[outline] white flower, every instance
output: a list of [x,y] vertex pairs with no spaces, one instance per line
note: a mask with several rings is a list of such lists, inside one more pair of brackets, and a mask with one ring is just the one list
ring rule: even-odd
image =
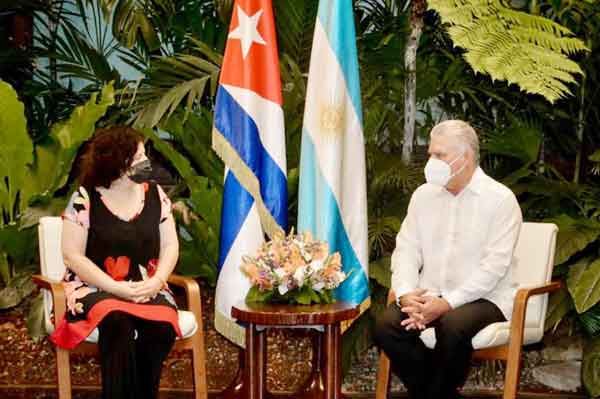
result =
[[322,282],[317,282],[319,283],[315,283],[312,288],[316,291],[321,291],[325,286],[326,285]]
[[278,286],[278,290],[280,294],[281,295],[285,295],[288,291],[288,289],[287,284],[281,284]]
[[320,260],[315,260],[310,263],[310,267],[314,272],[321,270],[323,266],[323,261],[322,259]]
[[282,268],[278,268],[274,271],[276,275],[277,276],[279,281],[283,280],[284,279],[286,275],[286,271]]
[[294,279],[298,287],[302,287],[304,283],[306,267],[299,267],[295,272],[293,276]]
[[345,273],[341,271],[339,271],[335,273],[336,278],[337,279],[335,279],[338,284],[342,282],[346,277]]

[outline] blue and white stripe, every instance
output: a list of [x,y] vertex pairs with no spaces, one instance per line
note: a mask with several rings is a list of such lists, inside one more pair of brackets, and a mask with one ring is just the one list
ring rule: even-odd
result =
[[359,75],[353,14],[351,0],[321,0],[315,29],[309,74],[302,140],[300,174],[298,229],[302,231],[310,230],[317,238],[328,241],[331,252],[337,251],[341,252],[344,271],[351,275],[336,291],[336,298],[358,304],[368,304],[369,297],[368,276],[366,173]]
[[[244,329],[231,318],[231,306],[243,301],[250,287],[250,282],[240,269],[242,256],[254,254],[264,240],[264,222],[261,218],[261,206],[282,230],[287,229],[287,185],[283,114],[280,106],[259,96],[254,92],[247,89],[223,85],[218,88],[214,125],[214,133],[220,141],[225,139],[235,154],[238,169],[244,169],[238,174],[226,165],[220,236],[219,273],[215,298],[215,326],[218,331],[240,346],[244,346]],[[255,185],[259,190],[252,190]]]

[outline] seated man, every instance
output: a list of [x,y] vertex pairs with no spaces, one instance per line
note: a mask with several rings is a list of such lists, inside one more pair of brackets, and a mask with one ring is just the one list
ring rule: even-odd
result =
[[[505,186],[485,174],[479,167],[479,146],[477,134],[468,123],[450,119],[435,126],[430,133],[429,160],[425,168],[426,183],[415,191],[410,201],[406,217],[397,236],[395,249],[391,259],[392,279],[391,285],[397,301],[388,307],[376,323],[375,342],[390,358],[393,370],[403,382],[411,398],[444,399],[457,397],[457,390],[466,378],[472,352],[471,339],[482,329],[492,323],[505,321],[510,317],[516,288],[511,280],[512,257],[522,222],[520,207],[513,193]],[[421,330],[430,327],[435,329],[436,345],[434,350],[429,350],[419,338]]]

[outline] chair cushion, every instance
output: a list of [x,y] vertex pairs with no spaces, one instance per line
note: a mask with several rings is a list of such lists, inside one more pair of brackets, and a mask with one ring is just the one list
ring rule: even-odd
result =
[[[179,324],[182,334],[182,338],[188,338],[195,334],[197,330],[198,326],[195,315],[190,311],[178,310],[178,318]],[[85,342],[93,343],[97,343],[99,334],[98,329],[99,328],[95,328],[85,340]],[[54,329],[54,325],[49,325],[51,326],[47,326],[48,334],[52,333]]]
[[[472,338],[472,344],[474,349],[479,349],[493,347],[507,344],[509,340],[510,328],[510,321],[489,324]],[[524,332],[524,343],[525,345],[538,342],[543,338],[543,330],[537,327],[525,327]],[[434,328],[427,328],[421,333],[420,337],[427,347],[433,349],[436,343],[436,340]]]

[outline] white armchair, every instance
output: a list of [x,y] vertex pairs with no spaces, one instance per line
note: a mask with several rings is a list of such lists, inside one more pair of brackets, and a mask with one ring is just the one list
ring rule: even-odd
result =
[[[63,287],[61,283],[66,268],[63,261],[61,248],[62,220],[58,217],[42,217],[38,226],[41,270],[42,274],[33,276],[33,280],[44,292],[44,320],[47,333],[52,333],[58,323],[64,316],[66,308],[66,301]],[[172,275],[167,282],[185,288],[189,310],[178,310],[180,328],[183,336],[177,339],[173,348],[175,350],[192,350],[194,385],[195,383],[195,399],[207,399],[204,338],[202,322],[200,288],[195,280],[179,276]],[[78,347],[71,351],[56,347],[57,372],[59,399],[71,399],[70,361],[70,352],[97,353],[98,330],[96,328]]]
[[[560,283],[551,281],[558,227],[550,223],[526,223],[522,225],[514,255],[515,267],[511,272],[518,289],[515,299],[511,321],[493,323],[482,330],[471,339],[474,350],[473,359],[498,359],[507,361],[503,399],[516,399],[519,378],[522,346],[541,341],[544,331],[545,318],[548,302],[548,293],[560,289]],[[380,355],[377,380],[376,399],[384,399],[388,397],[390,373],[390,361],[383,351]],[[435,333],[433,328],[428,328],[422,332],[420,337],[427,347],[431,348],[435,347]],[[388,302],[395,300],[395,295],[390,291]]]

